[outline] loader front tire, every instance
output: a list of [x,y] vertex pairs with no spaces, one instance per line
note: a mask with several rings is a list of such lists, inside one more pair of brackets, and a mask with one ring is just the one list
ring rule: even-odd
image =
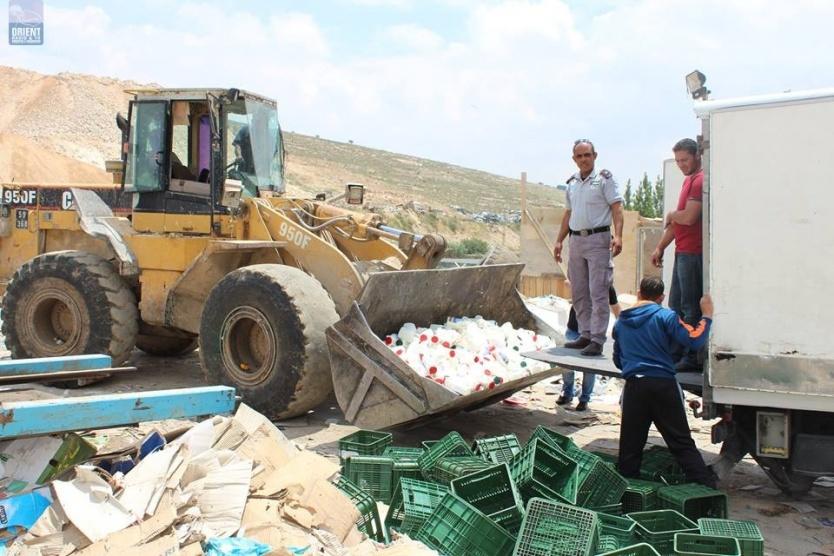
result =
[[333,302],[319,282],[299,269],[275,264],[263,264],[241,268],[228,274],[211,291],[203,309],[200,328],[200,358],[210,383],[234,386],[245,402],[272,420],[301,415],[326,400],[332,391],[332,383],[325,329],[339,320]]
[[157,335],[140,334],[137,339],[136,344],[137,348],[149,355],[160,357],[180,357],[192,353],[198,346],[198,339]]
[[82,354],[110,354],[114,367],[127,360],[135,344],[138,331],[138,309],[135,295],[109,262],[99,256],[79,251],[59,251],[38,256],[22,265],[13,275],[3,300],[2,311],[2,333],[13,358],[53,357]]

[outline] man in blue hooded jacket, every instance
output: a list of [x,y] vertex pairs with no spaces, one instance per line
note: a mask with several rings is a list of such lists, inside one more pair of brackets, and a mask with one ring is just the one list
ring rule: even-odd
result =
[[676,379],[674,355],[676,344],[696,352],[705,345],[712,321],[713,305],[709,295],[704,295],[701,300],[702,318],[694,328],[681,320],[675,312],[661,306],[664,296],[664,283],[658,278],[648,277],[641,281],[637,305],[622,312],[613,330],[614,346],[614,363],[621,371],[626,383],[623,393],[618,469],[624,477],[639,477],[643,451],[651,424],[655,425],[685,473],[688,481],[700,483],[715,488],[716,476],[707,467],[691,436],[681,390]]

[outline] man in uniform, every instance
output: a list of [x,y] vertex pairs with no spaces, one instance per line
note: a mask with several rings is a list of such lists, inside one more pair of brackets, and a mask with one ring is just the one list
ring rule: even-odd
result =
[[571,283],[572,299],[579,327],[580,337],[565,344],[567,348],[580,349],[583,356],[601,356],[606,337],[610,313],[608,299],[608,294],[613,278],[613,258],[622,251],[623,199],[616,181],[608,170],[595,171],[596,151],[591,140],[583,139],[575,142],[573,149],[573,159],[580,171],[569,178],[566,199],[566,207],[554,250],[556,261],[562,262],[563,241],[570,233],[570,255],[568,265],[568,276]]
[[[703,173],[697,141],[687,138],[677,142],[673,148],[676,163],[685,176],[676,210],[671,212],[666,216],[664,233],[652,255],[652,261],[655,266],[662,266],[664,251],[671,242],[675,241],[675,255],[672,279],[669,294],[669,307],[677,313],[680,318],[690,326],[696,326],[701,317],[700,302],[703,291],[702,235],[702,199]],[[699,371],[702,367],[696,352],[685,350],[677,354],[679,358],[676,367],[677,371]]]

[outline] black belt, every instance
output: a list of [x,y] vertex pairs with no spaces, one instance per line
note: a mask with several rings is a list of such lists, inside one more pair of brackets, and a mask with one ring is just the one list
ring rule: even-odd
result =
[[610,231],[610,226],[604,226],[596,228],[583,230],[569,230],[570,235],[586,236],[598,233],[606,232]]

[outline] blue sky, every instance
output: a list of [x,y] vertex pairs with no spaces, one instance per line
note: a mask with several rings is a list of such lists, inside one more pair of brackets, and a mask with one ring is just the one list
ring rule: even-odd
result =
[[0,63],[45,72],[73,71],[176,86],[239,86],[277,98],[284,129],[440,160],[511,176],[527,171],[531,180],[559,184],[574,170],[569,151],[574,138],[592,137],[600,152],[599,164],[610,169],[621,182],[657,173],[673,142],[696,133],[699,127],[683,84],[683,75],[697,67],[706,73],[715,98],[834,86],[834,32],[834,2],[823,0],[699,0],[584,0],[356,0],[171,2],[162,0],[70,1],[45,0],[45,45],[41,47],[0,47]]

